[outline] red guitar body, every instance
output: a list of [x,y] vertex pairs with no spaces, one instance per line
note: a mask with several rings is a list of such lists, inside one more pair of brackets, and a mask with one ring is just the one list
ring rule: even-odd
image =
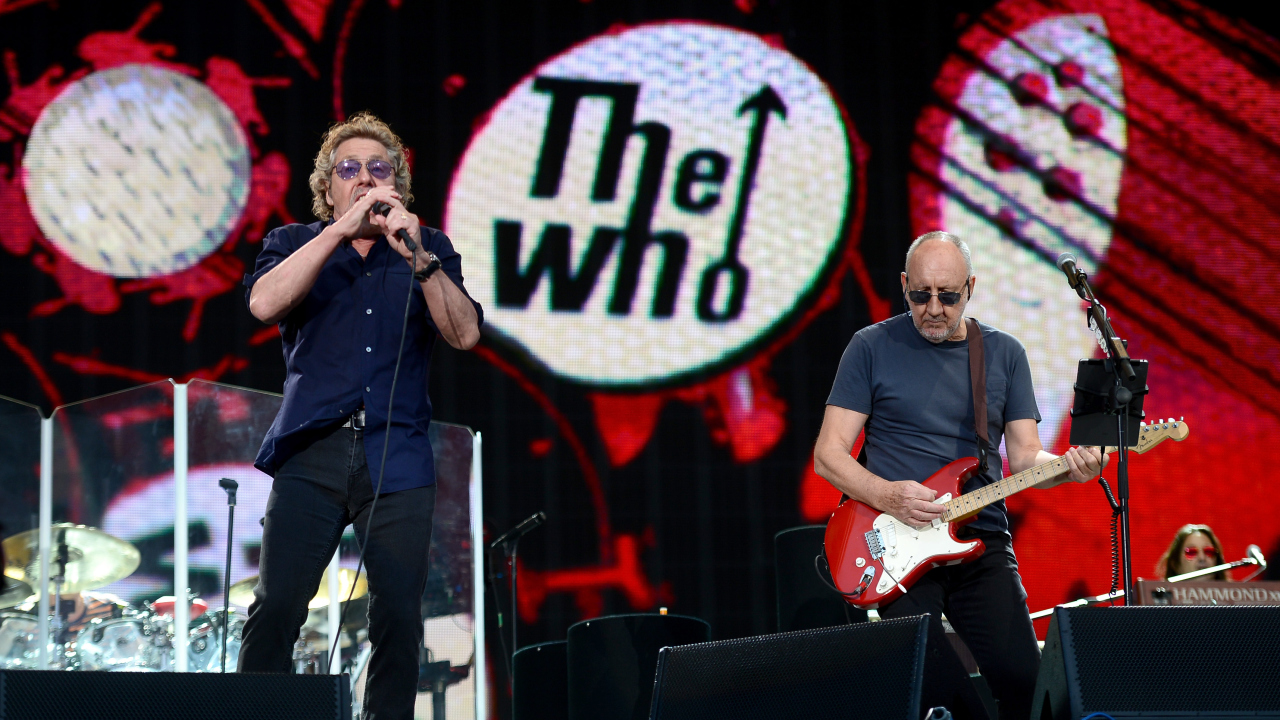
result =
[[[915,529],[858,501],[846,499],[834,512],[828,522],[825,537],[825,551],[834,583],[848,603],[866,609],[878,608],[898,598],[917,580],[932,568],[972,561],[982,554],[985,545],[979,540],[959,540],[955,534],[958,528],[971,521],[975,515],[950,522],[938,520],[930,527]],[[936,492],[939,503],[959,497],[964,483],[974,474],[979,466],[978,458],[963,458],[947,465],[921,483]]]

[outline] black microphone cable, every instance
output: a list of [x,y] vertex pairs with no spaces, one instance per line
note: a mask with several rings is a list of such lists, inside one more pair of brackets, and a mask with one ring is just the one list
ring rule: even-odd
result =
[[387,420],[378,480],[376,484],[366,527],[365,541],[361,545],[357,568],[347,600],[343,604],[339,620],[339,631],[334,635],[333,642],[329,655],[329,664],[332,668],[332,659],[336,654],[346,614],[354,595],[373,527],[374,515],[385,473],[385,462],[390,441],[394,395],[403,354],[403,348],[407,333],[407,327],[416,280],[413,275],[417,272],[416,261],[416,245],[411,250],[412,257],[410,279],[400,338],[388,402]]

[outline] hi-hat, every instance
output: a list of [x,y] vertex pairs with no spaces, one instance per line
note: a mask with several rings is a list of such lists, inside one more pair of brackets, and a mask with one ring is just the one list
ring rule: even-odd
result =
[[3,590],[0,594],[0,610],[22,604],[32,597],[35,593],[29,584],[18,580],[8,579],[7,585],[3,586]]
[[[352,599],[362,598],[368,591],[367,580],[363,572],[357,580],[355,571],[345,568],[340,568],[339,577],[339,600],[345,602],[350,594],[354,583],[355,589]],[[253,592],[259,580],[258,576],[252,576],[230,586],[229,597],[231,603],[246,608],[255,600]],[[319,585],[318,592],[307,604],[310,610],[329,606],[328,587],[329,572],[326,568]]]
[[[60,545],[66,545],[64,578],[60,590],[65,595],[102,587],[127,577],[137,569],[140,563],[140,553],[132,544],[95,528],[69,523],[59,523],[52,526],[50,554],[50,593],[55,591],[53,576],[57,571]],[[4,574],[13,579],[32,585],[38,584],[40,570],[39,531],[34,529],[4,539],[3,545],[6,562]]]

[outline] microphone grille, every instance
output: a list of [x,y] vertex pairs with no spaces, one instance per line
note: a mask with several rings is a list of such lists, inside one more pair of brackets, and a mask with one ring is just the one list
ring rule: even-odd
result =
[[1064,269],[1064,266],[1068,263],[1076,264],[1076,259],[1074,255],[1068,252],[1060,254],[1055,265],[1060,269]]
[[1251,544],[1246,548],[1247,555],[1256,560],[1261,564],[1265,564],[1265,559],[1259,546],[1255,544]]

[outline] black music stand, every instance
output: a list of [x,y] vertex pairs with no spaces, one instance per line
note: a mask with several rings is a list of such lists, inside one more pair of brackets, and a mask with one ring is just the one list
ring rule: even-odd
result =
[[1140,437],[1140,420],[1144,417],[1143,400],[1150,390],[1146,384],[1148,365],[1146,360],[1129,360],[1134,376],[1128,379],[1114,359],[1091,359],[1079,361],[1073,409],[1070,442],[1074,446],[1116,447],[1118,456],[1116,468],[1118,503],[1122,529],[1122,564],[1126,605],[1133,594],[1127,449]]

